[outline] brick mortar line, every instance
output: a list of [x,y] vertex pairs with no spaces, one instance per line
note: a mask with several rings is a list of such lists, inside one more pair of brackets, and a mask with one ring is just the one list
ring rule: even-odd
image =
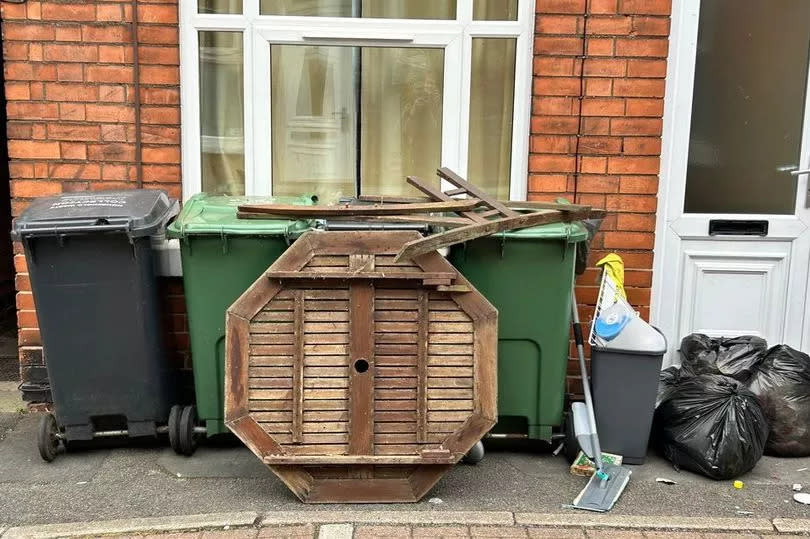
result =
[[[522,513],[499,511],[478,511],[474,512],[456,511],[338,511],[301,510],[264,513],[251,513],[207,514],[66,523],[12,527],[0,524],[0,537],[55,537],[157,532],[161,533],[203,530],[213,530],[249,528],[269,528],[288,525],[311,524],[316,531],[324,524],[350,524],[356,527],[374,525],[434,527],[443,525],[492,526],[539,529],[599,529],[643,531],[648,530],[672,530],[684,532],[728,531],[773,534],[810,532],[810,520],[782,518],[756,519],[697,517],[660,517],[646,516]],[[477,517],[470,521],[473,512]]]

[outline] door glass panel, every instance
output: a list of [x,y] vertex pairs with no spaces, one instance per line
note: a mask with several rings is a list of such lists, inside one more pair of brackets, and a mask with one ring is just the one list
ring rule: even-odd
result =
[[261,0],[260,7],[260,14],[267,15],[309,16],[334,17],[393,18],[412,19],[432,19],[451,20],[456,18],[456,0]]
[[794,212],[797,182],[785,169],[799,165],[804,106],[810,59],[810,3],[806,0],[712,0],[701,5],[685,203],[686,213],[737,213],[790,214]]
[[358,190],[371,194],[415,194],[404,181],[406,175],[422,175],[428,182],[435,179],[435,171],[441,161],[441,140],[444,51],[440,49],[395,48],[372,48],[328,46],[275,45],[271,49],[271,89],[273,193],[279,195],[318,194],[322,201],[333,201],[343,196],[354,196]]
[[198,0],[198,13],[219,14],[241,14],[243,6],[242,0]]
[[474,38],[472,46],[472,63],[468,171],[469,180],[492,194],[502,199],[508,199],[510,182],[515,79],[516,39]]
[[244,194],[245,178],[244,153],[244,115],[243,36],[241,32],[205,31],[199,33],[201,152],[201,178],[203,192],[238,195]]
[[489,20],[512,21],[517,21],[518,0],[474,0],[473,11],[473,20]]

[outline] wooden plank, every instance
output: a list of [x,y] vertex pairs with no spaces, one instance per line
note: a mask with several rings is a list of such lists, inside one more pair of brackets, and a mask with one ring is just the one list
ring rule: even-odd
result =
[[[470,322],[471,320],[469,316],[464,312],[460,310],[454,311],[431,311],[428,316],[429,322]],[[431,333],[435,330],[431,329]]]
[[225,396],[225,420],[236,420],[246,415],[248,411],[249,375],[248,357],[250,348],[249,341],[249,320],[229,311],[226,315],[226,353],[225,385],[226,389]]
[[295,344],[289,344],[279,345],[273,344],[269,345],[263,344],[251,344],[249,350],[251,355],[269,356],[288,355],[293,355],[295,352]]
[[[454,227],[465,226],[470,223],[469,219],[458,217],[440,216],[428,214],[415,216],[398,215],[386,216],[367,216],[345,217],[329,217],[330,222],[339,221],[381,223],[399,223],[423,225],[432,225],[450,228]],[[243,215],[251,215],[247,218],[258,218],[253,214],[246,214],[240,213],[240,218]],[[265,218],[264,216],[259,218]]]
[[255,320],[251,325],[250,330],[251,334],[292,334],[294,331],[294,325],[292,322],[276,323],[257,323]]
[[250,344],[267,345],[289,345],[294,344],[295,338],[293,334],[283,334],[275,333],[277,334],[255,333],[251,332],[250,337]]
[[369,273],[375,271],[375,257],[373,254],[361,253],[349,254],[349,271],[354,272]]
[[428,387],[428,399],[472,399],[474,394],[472,388],[459,389],[451,388],[437,388],[436,389]]
[[447,366],[431,366],[427,368],[429,377],[453,377],[472,378],[474,371],[472,366],[453,367]]
[[311,323],[305,323],[304,331],[308,334],[323,333],[348,333],[349,329],[349,325],[348,322],[313,322]]
[[[336,279],[343,280],[366,279],[389,279],[433,281],[444,283],[445,281],[450,282],[458,275],[454,272],[423,272],[403,271],[380,271],[357,273],[346,271],[326,272],[304,271],[267,271],[266,276],[270,279],[292,280],[309,279]],[[425,239],[440,236],[440,234]],[[284,320],[280,316],[277,320]]]
[[294,305],[295,347],[293,359],[293,390],[292,439],[294,443],[299,443],[303,442],[303,400],[304,356],[305,352],[304,335],[304,324],[305,302],[302,290],[295,290]]
[[396,261],[412,259],[422,254],[428,253],[443,248],[500,232],[552,223],[560,222],[567,218],[575,219],[584,218],[586,214],[567,213],[551,210],[538,210],[532,213],[518,214],[513,217],[508,217],[470,225],[411,241],[404,245],[397,255]]
[[293,363],[293,359],[292,356],[260,356],[250,355],[249,367],[292,367]]
[[[377,411],[385,410],[388,411],[413,411],[416,407],[416,399],[408,400],[382,400],[378,398],[375,401],[375,406]],[[412,391],[415,398],[415,389]]]
[[378,345],[383,344],[410,344],[415,342],[416,338],[416,333],[385,333],[377,332],[375,335],[376,342]]
[[420,289],[418,297],[418,321],[417,354],[417,430],[416,442],[425,443],[427,432],[427,387],[428,367],[427,363],[429,330],[428,330],[429,298],[428,292]]
[[345,409],[343,410],[313,411],[305,411],[303,419],[305,423],[330,422],[338,421],[339,422],[348,422],[349,418],[349,412]]
[[473,330],[473,324],[470,322],[460,322],[462,323],[454,322],[449,323],[443,322],[435,323],[431,322],[429,325],[429,330],[431,334],[446,333],[471,333]]
[[428,346],[428,352],[432,355],[441,355],[445,354],[450,355],[464,355],[473,353],[473,344],[436,344],[430,343]]
[[382,311],[415,311],[419,309],[418,298],[422,290],[415,290],[416,294],[413,298],[403,299],[382,299],[378,298],[375,302],[375,309]]
[[401,322],[412,322],[417,321],[417,311],[375,311],[375,321]]
[[474,379],[471,377],[467,378],[451,377],[428,377],[428,389],[445,389],[468,388],[472,389],[474,386]]
[[349,382],[350,432],[348,453],[352,455],[373,454],[374,450],[373,439],[374,404],[374,376],[375,372],[374,361],[374,287],[370,281],[358,281],[350,285],[350,323]]
[[238,211],[249,214],[266,214],[270,216],[293,217],[307,217],[324,218],[328,217],[403,215],[426,213],[440,213],[458,211],[470,211],[480,205],[480,201],[473,199],[454,199],[446,201],[405,204],[345,205],[323,206],[307,206],[276,204],[246,204],[238,206]]
[[434,333],[429,336],[429,344],[473,344],[473,334],[469,333]]
[[497,421],[497,376],[498,334],[498,315],[496,310],[493,314],[479,321],[475,335],[474,354],[474,371],[475,387],[478,399],[478,408],[484,420]]
[[[436,188],[419,178],[414,176],[409,176],[405,179],[408,183],[429,196],[432,200],[447,201],[456,200],[449,195]],[[480,217],[475,211],[463,211],[459,214],[473,222],[483,223],[486,222],[486,218]]]
[[375,423],[375,434],[390,433],[408,433],[415,434],[417,430],[417,422],[382,423]]
[[349,263],[348,256],[344,255],[326,256],[315,254],[306,265],[306,267],[348,267]]
[[[575,211],[588,210],[597,211],[586,205],[536,201],[500,201],[502,204],[511,209],[548,209],[564,211]],[[392,204],[418,203],[431,201],[435,199],[428,197],[402,197],[383,195],[359,195],[358,200],[367,202],[371,202],[381,204],[385,203]],[[446,195],[451,196],[455,194],[462,194],[467,191],[463,189],[454,189],[445,192]]]
[[248,400],[248,407],[251,412],[260,411],[281,411],[290,410],[292,405],[292,400]]
[[238,419],[225,422],[234,434],[258,456],[261,458],[272,455],[280,455],[284,454],[283,448],[272,439],[264,430],[264,429],[249,416],[245,416]]
[[293,382],[292,378],[251,378],[249,381],[249,389],[292,389]]
[[317,411],[344,411],[348,410],[348,396],[347,394],[342,398],[335,398],[324,400],[305,400],[304,407],[304,413],[306,418],[307,413]]
[[447,167],[442,167],[437,170],[438,175],[457,187],[463,190],[468,194],[478,199],[483,202],[488,206],[498,211],[508,217],[514,217],[518,215],[515,211],[509,208],[472,183],[466,181],[453,171]]
[[329,389],[348,388],[348,380],[345,378],[331,378],[318,377],[314,378],[305,378],[303,382],[303,388],[320,389]]
[[307,307],[307,311],[348,311],[348,300],[308,300]]
[[308,334],[304,333],[304,343],[307,345],[336,344],[348,344],[349,340],[348,337],[348,333],[318,333]]

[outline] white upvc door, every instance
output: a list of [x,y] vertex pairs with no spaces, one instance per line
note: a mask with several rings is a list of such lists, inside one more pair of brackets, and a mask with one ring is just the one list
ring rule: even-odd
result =
[[[807,304],[810,257],[810,201],[808,181],[810,165],[810,118],[808,68],[810,61],[810,18],[804,0],[775,3],[765,0],[675,0],[673,7],[672,44],[670,53],[653,285],[652,321],[664,331],[671,346],[665,364],[675,363],[681,338],[695,331],[713,336],[758,335],[772,344],[783,343],[810,352],[810,317]],[[725,54],[734,47],[739,47],[739,54]]]

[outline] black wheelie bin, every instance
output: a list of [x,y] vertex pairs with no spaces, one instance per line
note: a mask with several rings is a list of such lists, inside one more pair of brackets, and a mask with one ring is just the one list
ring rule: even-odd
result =
[[40,456],[47,461],[53,460],[60,444],[117,436],[139,437],[156,436],[165,426],[174,397],[174,381],[164,349],[158,286],[153,266],[152,236],[164,233],[166,224],[178,211],[178,203],[159,190],[133,190],[129,191],[75,193],[35,200],[15,222],[13,236],[23,244],[36,307],[55,412],[42,417],[38,434]]

